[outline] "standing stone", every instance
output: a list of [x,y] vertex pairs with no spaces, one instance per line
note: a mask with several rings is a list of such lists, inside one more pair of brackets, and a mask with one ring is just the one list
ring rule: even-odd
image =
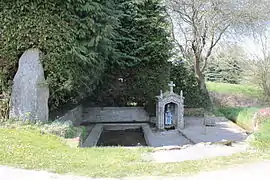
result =
[[24,53],[19,60],[19,67],[13,81],[12,91],[11,98],[10,118],[15,118],[20,120],[41,121],[45,122],[48,121],[48,106],[49,90],[48,86],[45,81],[44,72],[40,59],[40,51],[37,49],[31,49],[24,52]]

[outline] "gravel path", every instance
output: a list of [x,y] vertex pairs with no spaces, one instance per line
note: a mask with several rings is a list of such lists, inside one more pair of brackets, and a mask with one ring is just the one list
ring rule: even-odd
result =
[[199,174],[194,176],[182,177],[130,177],[118,179],[114,179],[98,178],[99,179],[67,175],[60,175],[43,171],[26,170],[13,168],[4,166],[0,166],[0,179],[3,180],[160,180],[164,179],[173,180],[201,180],[210,179],[208,180],[215,179],[223,180],[234,179],[248,179],[265,180],[269,180],[270,161],[263,162],[251,164],[240,165],[233,168],[226,169],[217,171],[207,172],[203,172]]

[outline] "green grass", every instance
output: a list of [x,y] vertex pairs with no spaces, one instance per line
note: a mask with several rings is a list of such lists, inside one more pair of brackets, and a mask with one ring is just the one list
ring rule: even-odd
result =
[[[238,108],[226,107],[228,108],[223,108],[219,109],[220,112],[224,114],[227,118],[235,122],[242,127],[247,130],[253,133],[252,120],[254,113],[260,109],[259,107],[236,107]],[[251,143],[251,145],[261,150],[270,150],[270,119],[269,117],[262,120],[260,121],[262,122],[260,125],[259,131],[254,133],[255,139]]]
[[270,150],[270,118],[266,118],[262,121],[262,125],[261,123],[259,131],[254,133],[255,139],[252,143],[252,145],[256,147],[258,149],[266,150]]
[[149,176],[147,175],[159,176],[170,175],[168,176],[179,175],[186,175],[196,173],[200,171],[216,169],[222,167],[248,162],[266,159],[270,159],[270,155],[266,153],[244,153],[236,154],[230,157],[223,157],[193,161],[187,161],[180,163],[171,163],[161,164],[142,161],[141,155],[152,150],[151,148],[140,148],[128,149],[119,147],[97,148],[72,148],[65,144],[64,140],[54,135],[41,133],[41,131],[35,127],[27,126],[28,127],[23,127],[9,128],[11,127],[0,128],[0,164],[13,166],[22,168],[44,170],[60,173],[70,173],[80,175],[84,175],[92,177],[114,177],[137,176]]
[[226,107],[224,108],[220,108],[219,111],[220,112],[227,118],[238,124],[244,128],[250,131],[252,131],[253,127],[252,126],[252,118],[255,112],[261,108],[259,107]]
[[270,150],[270,118],[265,118],[262,122],[260,126],[260,127],[259,131],[254,134],[255,138],[255,139],[252,143],[252,145],[256,147],[257,149],[266,150]]
[[[264,107],[224,107],[222,108],[218,108],[215,114],[220,115],[220,113],[240,126],[250,132],[253,132],[252,119],[254,115],[255,112]],[[262,98],[263,96],[263,92],[260,88],[253,86],[247,85],[231,84],[223,83],[207,82],[207,87],[209,91],[218,92],[218,93],[227,94],[238,95],[251,98]],[[255,139],[254,140],[250,142],[252,146],[256,147],[257,149],[264,150],[270,150],[270,119],[265,118],[267,120],[263,120],[261,125],[259,131],[255,133],[254,134]]]
[[252,119],[254,115],[254,113],[260,109],[260,107],[228,107],[224,108],[220,108],[219,111],[227,118],[233,121],[241,126],[245,129],[249,131],[252,131],[253,128],[252,123]]
[[258,98],[262,97],[263,93],[263,91],[258,87],[250,85],[236,84],[221,83],[211,82],[207,82],[207,87],[209,91],[217,92],[225,94],[229,94],[240,95],[248,97],[253,97]]

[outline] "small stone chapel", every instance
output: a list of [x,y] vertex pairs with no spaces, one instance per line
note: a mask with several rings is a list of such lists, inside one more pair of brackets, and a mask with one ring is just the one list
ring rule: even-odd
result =
[[184,116],[183,118],[184,112],[184,99],[182,90],[179,95],[173,92],[173,87],[174,89],[175,85],[172,80],[168,85],[169,85],[170,89],[170,91],[166,91],[164,94],[161,89],[159,97],[158,95],[157,97],[158,101],[156,104],[156,126],[158,130],[170,129],[171,128],[177,129],[179,130],[184,128],[185,127]]

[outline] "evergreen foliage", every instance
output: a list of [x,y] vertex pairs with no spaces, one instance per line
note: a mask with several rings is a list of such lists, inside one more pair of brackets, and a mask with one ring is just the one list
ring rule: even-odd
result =
[[183,95],[185,99],[184,101],[185,107],[190,107],[194,108],[201,107],[207,108],[208,107],[210,102],[206,95],[203,95],[203,92],[200,90],[199,85],[195,77],[195,74],[191,71],[182,63],[178,63],[176,64],[172,64],[170,77],[171,79],[176,85],[174,92],[180,94],[181,89],[183,91]]
[[149,112],[155,112],[155,99],[161,89],[165,90],[170,79],[174,80],[178,87],[184,91],[186,98],[186,103],[191,106],[199,106],[202,101],[198,98],[197,86],[194,79],[194,74],[181,66],[172,66],[170,62],[172,45],[168,28],[167,16],[160,0],[115,0],[111,1],[103,0],[16,0],[12,2],[8,0],[2,0],[0,4],[0,95],[9,93],[12,80],[17,70],[18,59],[24,51],[30,48],[38,48],[43,52],[42,61],[50,88],[50,104],[51,110],[57,110],[65,104],[74,103],[89,97],[96,106],[128,106],[132,105],[145,106]]
[[147,0],[143,1],[125,0],[116,0],[116,4],[118,5],[118,10],[121,11],[120,24],[118,31],[119,36],[115,38],[117,52],[118,57],[108,63],[109,67],[104,78],[103,82],[99,88],[97,95],[99,104],[113,106],[124,106],[129,105],[129,103],[135,102],[139,105],[145,105],[149,108],[153,109],[155,97],[159,92],[159,90],[165,87],[169,80],[169,73],[170,75],[168,59],[171,57],[170,51],[172,47],[171,43],[168,38],[170,33],[166,30],[168,25],[166,20],[165,11],[158,0]]
[[210,62],[205,73],[206,79],[209,81],[226,83],[235,84],[239,84],[241,81],[242,70],[238,61],[233,59],[228,59],[227,61],[221,60],[214,60]]
[[217,54],[213,56],[209,62],[208,66],[206,69],[205,76],[208,81],[219,82],[234,84],[238,84],[241,83],[243,75],[243,64],[246,60],[247,59],[246,55],[244,51],[240,46],[234,44],[232,45],[223,45]]
[[55,108],[67,102],[72,102],[82,99],[94,90],[96,85],[105,69],[105,65],[109,58],[110,54],[114,53],[113,44],[111,40],[114,35],[114,29],[117,24],[117,19],[115,16],[113,3],[105,0],[71,0],[67,1],[63,0],[15,0],[13,1],[5,0],[0,1],[0,59],[1,63],[0,68],[0,95],[4,92],[8,91],[17,68],[18,59],[23,52],[30,48],[39,48],[43,53],[43,62],[46,77],[50,86],[50,107]]

